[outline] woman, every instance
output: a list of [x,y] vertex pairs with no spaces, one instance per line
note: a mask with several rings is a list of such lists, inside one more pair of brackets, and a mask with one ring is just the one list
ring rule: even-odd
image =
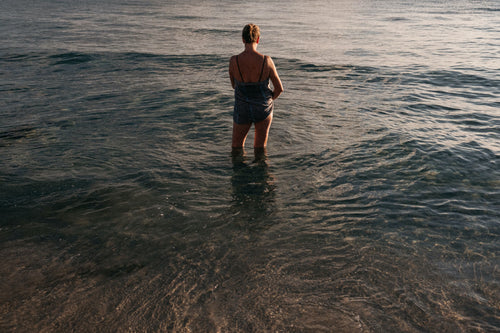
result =
[[[243,52],[230,58],[229,73],[232,86],[235,90],[235,101],[233,119],[233,125],[232,148],[243,148],[248,133],[253,122],[255,126],[254,148],[266,148],[269,130],[272,120],[272,114],[274,105],[273,101],[283,92],[283,87],[272,59],[268,56],[263,55],[256,50],[260,39],[260,30],[258,26],[253,24],[247,24],[242,31],[242,37],[245,48]],[[271,90],[269,86],[269,79],[271,80],[274,90]]]

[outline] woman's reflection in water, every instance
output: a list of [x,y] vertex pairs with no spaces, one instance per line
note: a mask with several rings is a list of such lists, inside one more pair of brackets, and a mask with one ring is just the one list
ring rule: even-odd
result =
[[[232,183],[232,198],[234,214],[239,216],[246,221],[255,221],[261,226],[266,223],[264,220],[273,213],[276,186],[274,182],[274,177],[270,174],[268,165],[266,148],[254,148],[254,153],[255,159],[250,163],[247,162],[245,152],[243,148],[233,148],[232,153],[233,170]],[[252,226],[257,228],[257,225]]]

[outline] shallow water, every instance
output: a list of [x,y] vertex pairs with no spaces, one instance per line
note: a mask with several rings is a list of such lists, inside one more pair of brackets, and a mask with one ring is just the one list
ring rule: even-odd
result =
[[[286,6],[261,2],[254,6],[228,1],[141,2],[117,1],[74,3],[59,0],[42,3],[9,0],[0,4],[1,35],[0,58],[0,191],[1,243],[0,326],[3,331],[27,331],[318,332],[497,332],[500,326],[499,245],[500,223],[500,153],[499,8],[495,1],[385,2],[379,1],[291,2]],[[227,74],[228,57],[241,49],[239,33],[242,25],[250,20],[261,25],[263,35],[259,49],[274,58],[286,90],[277,102],[266,157],[255,162],[250,135],[244,156],[231,156],[230,144],[233,97]]]

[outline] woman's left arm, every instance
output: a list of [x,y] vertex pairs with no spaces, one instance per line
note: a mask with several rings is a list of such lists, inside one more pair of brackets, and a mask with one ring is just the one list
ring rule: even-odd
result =
[[284,90],[282,83],[280,79],[273,61],[270,56],[269,58],[268,56],[269,61],[268,66],[269,64],[270,72],[270,78],[274,88],[273,93],[273,100],[277,99],[281,94]]

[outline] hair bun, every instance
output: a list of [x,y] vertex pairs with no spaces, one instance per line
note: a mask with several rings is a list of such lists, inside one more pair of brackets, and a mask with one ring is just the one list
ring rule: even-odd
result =
[[245,43],[253,43],[257,42],[260,36],[260,27],[256,25],[251,23],[244,26],[242,33],[242,36]]

